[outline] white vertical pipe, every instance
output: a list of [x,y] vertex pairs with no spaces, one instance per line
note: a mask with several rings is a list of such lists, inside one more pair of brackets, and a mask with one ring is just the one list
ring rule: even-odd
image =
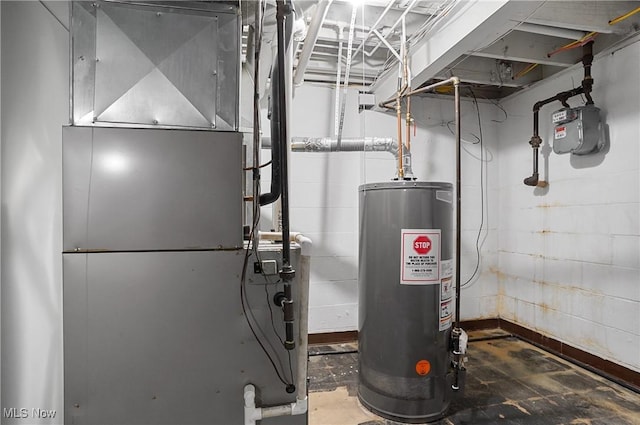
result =
[[297,364],[298,368],[297,375],[297,399],[299,403],[307,399],[307,380],[308,358],[308,325],[310,268],[312,240],[300,234],[295,236],[295,240],[301,247],[301,254],[299,266],[300,280],[299,300],[300,318],[299,323]]
[[337,138],[337,146],[339,151],[342,137],[346,100],[348,92],[348,85],[352,60],[352,50],[355,26],[355,22],[357,13],[358,6],[355,2],[352,7],[352,13],[350,22],[347,51],[347,57],[343,90],[343,94],[340,111],[340,120]]
[[336,77],[335,97],[334,116],[334,136],[337,137],[339,129],[340,90],[341,84],[341,76],[342,54],[343,45],[342,42],[342,37],[344,29],[344,26],[338,26],[338,57]]

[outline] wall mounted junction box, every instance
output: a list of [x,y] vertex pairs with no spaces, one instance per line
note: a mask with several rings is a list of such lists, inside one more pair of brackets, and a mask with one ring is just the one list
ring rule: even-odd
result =
[[592,105],[586,105],[574,108],[564,108],[553,113],[552,116],[552,121],[554,125],[553,150],[556,154],[572,153],[577,155],[581,155],[595,153],[601,150],[603,146],[602,127],[599,108]]

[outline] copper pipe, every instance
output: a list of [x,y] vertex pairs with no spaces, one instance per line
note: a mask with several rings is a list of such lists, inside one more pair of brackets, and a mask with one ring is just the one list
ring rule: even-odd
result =
[[456,77],[452,77],[448,79],[440,81],[436,83],[414,90],[406,92],[404,91],[398,92],[397,96],[389,99],[380,103],[379,102],[379,106],[385,108],[391,108],[390,104],[397,100],[398,97],[408,97],[417,94],[426,92],[438,87],[452,83],[455,80],[460,80]]
[[[406,27],[405,20],[403,17],[402,22],[402,48],[403,58],[404,84],[407,91],[409,92],[411,91],[409,74],[408,55],[408,50],[406,42]],[[406,147],[410,152],[410,97],[407,97],[406,104]]]
[[455,342],[453,352],[455,358],[454,363],[456,364],[452,388],[455,390],[460,390],[460,373],[463,368],[463,354],[460,348],[460,337],[463,331],[460,327],[461,285],[461,181],[461,121],[460,94],[459,90],[460,80],[456,77],[451,77],[454,87],[455,130],[456,182],[456,224],[455,283],[456,287],[455,298],[455,323],[452,332],[452,336]]
[[407,150],[411,151],[411,111],[410,113],[411,107],[411,98],[407,96],[407,103],[406,108],[407,106],[406,115],[406,146]]
[[400,180],[404,179],[403,154],[402,128],[402,120],[401,99],[400,92],[398,92],[396,103],[397,124],[398,142],[398,179]]

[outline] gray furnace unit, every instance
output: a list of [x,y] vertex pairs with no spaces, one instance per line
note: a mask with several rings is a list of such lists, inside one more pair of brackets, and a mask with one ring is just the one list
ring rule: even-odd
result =
[[[239,95],[241,15],[238,2],[216,1],[95,1],[72,2],[71,51],[71,126],[63,129],[64,416],[66,424],[83,425],[183,425],[192,424],[231,425],[244,424],[244,386],[251,383],[260,390],[257,402],[261,407],[295,402],[277,375],[260,345],[269,351],[285,381],[293,382],[297,364],[288,365],[289,353],[294,360],[298,351],[287,353],[276,334],[285,330],[281,313],[268,305],[276,292],[284,290],[276,277],[253,273],[254,252],[243,287],[241,277],[248,250],[243,242],[243,147],[239,124]],[[266,419],[261,424],[305,425],[305,415]],[[260,248],[262,260],[280,260],[280,247]],[[296,303],[294,333],[298,335],[299,311]],[[296,267],[299,250],[293,249],[291,263]],[[246,321],[251,318],[261,345]],[[295,298],[298,280],[292,283]]]
[[[250,383],[261,389],[260,405],[279,405],[295,401],[295,394],[288,394],[248,326],[240,299],[240,277],[246,252],[242,240],[242,153],[241,133],[232,132],[82,127],[63,128],[64,407],[65,423],[77,425],[115,424],[156,425],[194,424],[232,425],[244,423],[243,387]],[[284,330],[281,313],[274,307],[273,320],[267,300],[283,288],[281,283],[267,283],[262,275],[253,273],[252,259],[246,287],[247,306],[266,334],[262,341],[282,361],[278,365],[289,381],[288,355],[271,329]],[[261,424],[306,424],[306,415],[264,419]],[[261,251],[262,260],[280,260],[279,246]],[[292,262],[297,263],[298,249],[292,250]]]
[[454,243],[452,185],[448,183],[398,181],[360,185],[359,316],[359,398],[366,407],[383,417],[404,422],[425,422],[435,420],[444,415],[452,397],[453,372],[451,365],[449,345],[455,297],[453,253]]

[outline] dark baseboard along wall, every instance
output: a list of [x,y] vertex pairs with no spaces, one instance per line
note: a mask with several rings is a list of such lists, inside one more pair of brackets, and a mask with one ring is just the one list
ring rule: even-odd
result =
[[[462,328],[469,331],[485,329],[500,328],[521,339],[531,343],[563,358],[619,383],[635,391],[640,393],[640,373],[567,344],[512,322],[498,318],[492,318],[467,321],[461,323]],[[358,331],[337,332],[314,334],[309,334],[309,344],[329,344],[355,342],[358,338]]]

